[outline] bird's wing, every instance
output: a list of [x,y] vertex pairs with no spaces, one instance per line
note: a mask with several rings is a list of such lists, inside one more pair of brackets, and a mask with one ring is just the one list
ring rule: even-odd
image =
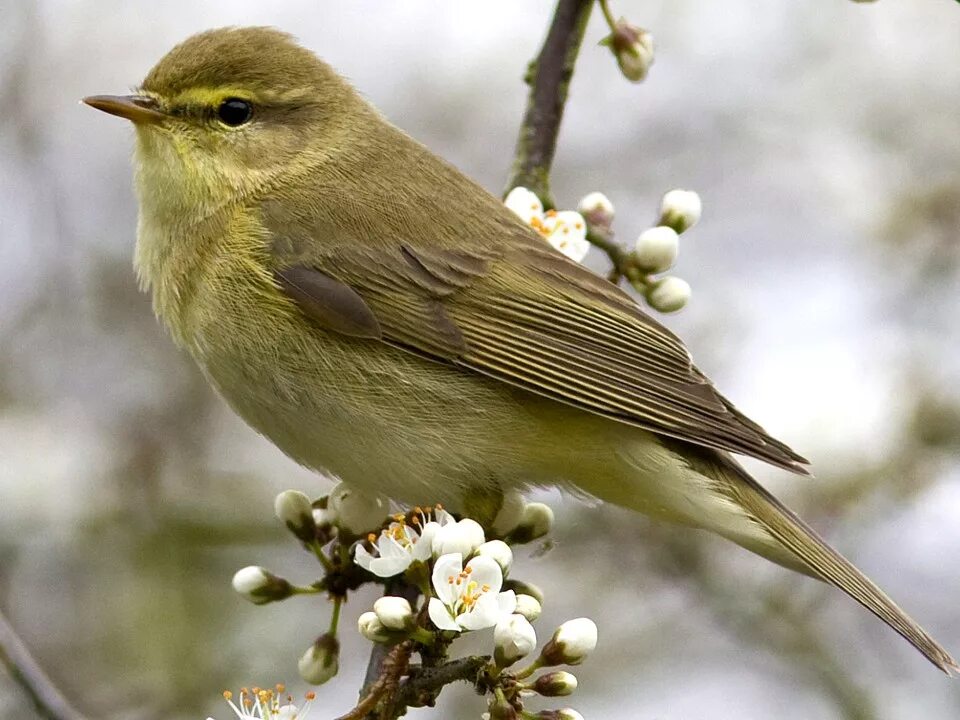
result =
[[700,445],[751,456],[802,474],[807,461],[736,410],[692,363],[688,351],[673,334],[640,310],[629,295],[565,257],[519,225],[509,243],[465,250],[399,242],[373,248],[357,243],[339,243],[336,248],[324,248],[322,242],[310,243],[314,250],[278,259],[276,274],[279,287],[297,302],[304,312],[329,330],[374,339],[511,384],[597,414]]

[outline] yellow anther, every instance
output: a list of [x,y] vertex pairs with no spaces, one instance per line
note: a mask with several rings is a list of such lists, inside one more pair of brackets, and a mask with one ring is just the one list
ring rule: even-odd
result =
[[233,693],[229,690],[225,690],[222,694],[225,700],[230,701],[233,697]]
[[316,694],[312,691],[308,691],[305,695],[305,699],[312,701],[316,698]]

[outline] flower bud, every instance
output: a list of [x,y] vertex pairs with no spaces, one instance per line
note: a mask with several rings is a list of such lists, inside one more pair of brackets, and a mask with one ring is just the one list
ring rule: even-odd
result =
[[298,670],[301,677],[308,683],[315,685],[322,685],[338,674],[339,664],[339,641],[332,635],[327,633],[320,636],[298,661]]
[[490,528],[493,535],[503,537],[509,535],[517,526],[520,523],[526,503],[522,495],[515,491],[508,491],[503,494],[502,504]]
[[312,513],[314,524],[321,529],[327,529],[336,524],[336,515],[331,510],[324,508],[313,508]]
[[519,525],[511,534],[510,539],[517,543],[526,543],[546,535],[551,529],[554,519],[554,514],[551,508],[543,503],[535,502],[526,505]]
[[439,557],[443,555],[459,553],[465,559],[485,542],[484,529],[474,520],[467,518],[459,521],[449,523],[438,528],[433,536],[432,549],[434,557]]
[[501,668],[510,666],[518,660],[528,655],[536,646],[537,641],[534,628],[526,618],[518,614],[512,614],[501,619],[494,628],[494,638],[495,648],[494,657],[497,664]]
[[515,187],[509,192],[503,203],[518,216],[523,222],[529,224],[533,218],[539,218],[543,215],[544,209],[542,203],[536,194],[529,190],[523,187]]
[[528,621],[533,622],[538,619],[542,611],[542,605],[534,596],[521,593],[516,595],[516,606],[514,612],[525,617]]
[[544,664],[549,666],[562,664],[575,665],[579,664],[595,649],[598,637],[597,628],[594,622],[587,618],[578,618],[563,623],[556,631],[541,653]]
[[274,506],[276,516],[301,542],[309,542],[316,539],[317,528],[313,515],[313,508],[309,499],[304,493],[294,490],[287,490],[278,494],[275,499]]
[[328,501],[328,508],[336,517],[335,522],[340,529],[355,536],[359,536],[382,525],[389,512],[389,508],[386,499],[380,496],[367,494],[353,487],[341,482],[331,491]]
[[590,225],[605,228],[609,228],[614,218],[615,212],[614,207],[609,199],[602,193],[594,191],[590,193],[582,198],[578,205],[578,210]]
[[375,611],[367,611],[360,615],[358,619],[358,630],[363,637],[373,642],[380,643],[388,642],[390,636]]
[[679,238],[677,233],[673,228],[661,225],[643,231],[639,236],[635,244],[631,259],[638,268],[647,273],[660,273],[670,268],[676,260],[679,246]]
[[519,717],[515,708],[502,697],[492,699],[488,707],[488,712],[483,714],[487,720],[515,720]]
[[374,612],[382,625],[386,628],[392,630],[408,630],[412,628],[414,617],[412,607],[407,599],[396,596],[385,596],[378,599],[374,604]]
[[537,679],[533,684],[531,688],[534,692],[546,697],[552,697],[567,696],[573,693],[576,689],[578,685],[577,678],[571,673],[564,671],[555,671],[544,675]]
[[578,712],[570,708],[555,710],[546,710],[538,712],[534,717],[538,720],[584,720],[583,716]]
[[644,29],[631,25],[626,19],[622,18],[616,22],[612,34],[606,38],[602,42],[610,47],[624,76],[632,82],[640,82],[645,78],[654,60],[654,45],[652,35]]
[[542,605],[544,601],[544,595],[542,590],[534,584],[518,580],[511,578],[507,578],[503,584],[503,590],[512,590],[517,596],[524,595],[530,596]]
[[252,603],[259,605],[284,599],[292,595],[292,587],[288,581],[273,574],[258,566],[248,566],[236,572],[232,579],[232,585],[234,590]]
[[659,224],[671,227],[678,233],[682,233],[696,224],[701,217],[702,207],[701,199],[696,192],[679,189],[668,191],[663,197],[661,203],[661,213]]
[[491,540],[480,545],[474,553],[478,556],[487,556],[494,560],[500,567],[505,577],[508,573],[513,562],[513,553],[509,546],[501,540]]
[[655,282],[646,294],[647,301],[651,307],[661,312],[668,313],[682,309],[689,301],[691,293],[690,285],[683,279],[673,276],[667,276]]

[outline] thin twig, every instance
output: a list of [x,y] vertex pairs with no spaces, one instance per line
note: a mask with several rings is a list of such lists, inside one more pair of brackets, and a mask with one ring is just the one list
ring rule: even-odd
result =
[[[412,645],[411,641],[406,641],[395,646],[387,652],[382,663],[380,663],[381,673],[377,679],[367,688],[366,694],[354,708],[335,720],[363,720],[363,718],[376,717],[376,709],[381,700],[396,690],[401,676],[407,672]],[[389,713],[387,717],[397,718],[397,714]]]
[[506,191],[518,186],[523,186],[535,193],[548,209],[555,206],[550,190],[549,177],[562,117],[575,64],[593,5],[593,0],[559,0],[551,25],[539,55],[530,65],[526,79],[530,87],[526,112],[519,133],[515,154],[515,159]]
[[425,668],[415,673],[402,682],[395,702],[398,710],[402,710],[408,707],[420,707],[432,704],[439,691],[446,685],[460,681],[475,682],[480,672],[490,661],[489,656],[471,656],[451,661],[434,668]]
[[8,669],[12,677],[29,695],[38,713],[48,720],[85,720],[84,716],[71,705],[55,686],[33,658],[4,615],[0,611],[0,660]]

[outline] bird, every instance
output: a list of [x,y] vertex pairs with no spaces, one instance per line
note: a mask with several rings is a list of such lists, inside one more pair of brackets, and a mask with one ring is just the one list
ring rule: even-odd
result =
[[497,506],[506,493],[550,485],[672,522],[713,532],[773,562],[831,584],[864,606],[948,675],[959,668],[950,654],[859,570],[753,478],[733,456],[748,456],[795,473],[808,475],[808,461],[737,410],[696,366],[679,338],[642,310],[629,294],[555,250],[493,195],[391,123],[328,64],[280,30],[264,27],[229,27],[202,32],[178,44],[154,66],[134,94],[87,96],[87,105],[132,121],[136,129],[135,184],[140,205],[134,266],[160,320],[235,412],[296,462],[362,489],[408,504],[442,502],[454,508]]

